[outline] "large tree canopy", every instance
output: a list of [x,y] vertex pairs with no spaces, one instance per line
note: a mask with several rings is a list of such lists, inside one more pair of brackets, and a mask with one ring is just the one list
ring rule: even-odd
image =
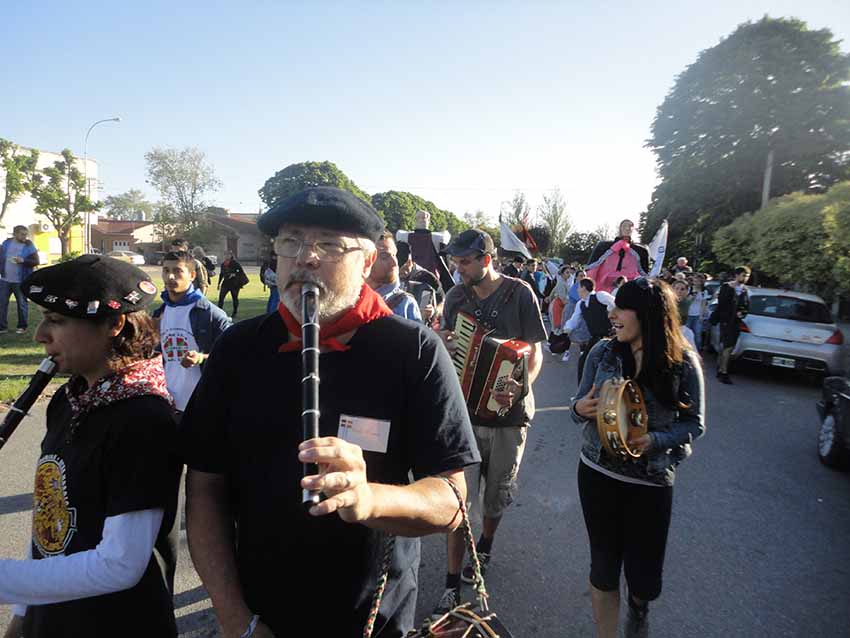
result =
[[719,44],[703,52],[679,77],[657,112],[648,146],[655,152],[660,180],[642,224],[643,240],[651,238],[664,218],[670,219],[670,241],[674,249],[680,236],[695,223],[709,233],[730,222],[740,214],[758,209],[768,153],[774,156],[771,197],[797,191],[820,192],[850,174],[850,55],[844,54],[829,30],[809,30],[804,22],[793,19],[765,19],[741,25]]
[[374,194],[371,199],[372,204],[384,219],[388,230],[392,232],[399,230],[413,230],[415,221],[415,212],[420,209],[429,211],[431,217],[431,230],[447,230],[454,236],[469,226],[451,212],[439,208],[432,202],[412,193],[401,191],[386,191],[388,192]]
[[350,191],[365,201],[369,201],[371,197],[363,191],[342,171],[334,163],[327,161],[320,162],[313,161],[292,164],[279,171],[269,178],[258,192],[261,200],[270,208],[280,201],[306,188],[316,186],[331,186]]

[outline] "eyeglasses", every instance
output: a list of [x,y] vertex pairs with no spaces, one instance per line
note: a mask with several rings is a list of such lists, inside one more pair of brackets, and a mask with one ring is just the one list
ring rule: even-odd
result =
[[359,250],[365,250],[360,246],[347,246],[339,242],[330,240],[312,241],[291,237],[279,237],[275,239],[274,246],[276,252],[278,256],[286,258],[295,258],[300,255],[305,246],[317,256],[319,260],[329,262],[336,262],[340,260],[348,253]]

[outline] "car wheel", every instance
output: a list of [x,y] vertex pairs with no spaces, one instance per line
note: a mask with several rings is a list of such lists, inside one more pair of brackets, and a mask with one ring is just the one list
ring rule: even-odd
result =
[[818,453],[820,460],[823,464],[833,468],[842,469],[846,468],[848,464],[848,451],[844,446],[835,416],[832,412],[828,412],[825,416],[821,423],[818,436]]

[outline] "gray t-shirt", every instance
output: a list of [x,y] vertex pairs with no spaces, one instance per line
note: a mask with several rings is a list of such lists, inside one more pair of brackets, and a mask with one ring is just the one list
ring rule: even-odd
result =
[[[443,327],[454,330],[457,314],[462,311],[473,316],[480,324],[495,330],[491,336],[502,339],[515,339],[532,345],[544,341],[547,337],[536,295],[527,283],[518,279],[502,275],[502,282],[498,288],[486,298],[480,300],[471,289],[462,284],[454,286],[447,294],[444,308]],[[523,400],[512,408],[505,417],[492,421],[482,422],[471,416],[473,425],[505,426],[510,425],[528,425],[534,416],[535,404],[532,389]]]

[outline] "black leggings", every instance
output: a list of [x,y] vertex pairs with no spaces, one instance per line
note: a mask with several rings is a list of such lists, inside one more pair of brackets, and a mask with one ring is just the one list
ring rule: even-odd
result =
[[239,302],[238,298],[239,294],[239,288],[222,286],[220,290],[219,301],[218,306],[224,310],[224,304],[226,296],[229,292],[231,294],[233,305],[233,311],[232,316],[235,317],[237,313]]
[[659,597],[662,589],[662,572],[671,513],[673,493],[673,487],[652,487],[627,483],[607,476],[579,461],[578,484],[580,497],[591,548],[590,583],[600,591],[618,591],[622,566],[630,593],[639,600],[650,601]]

